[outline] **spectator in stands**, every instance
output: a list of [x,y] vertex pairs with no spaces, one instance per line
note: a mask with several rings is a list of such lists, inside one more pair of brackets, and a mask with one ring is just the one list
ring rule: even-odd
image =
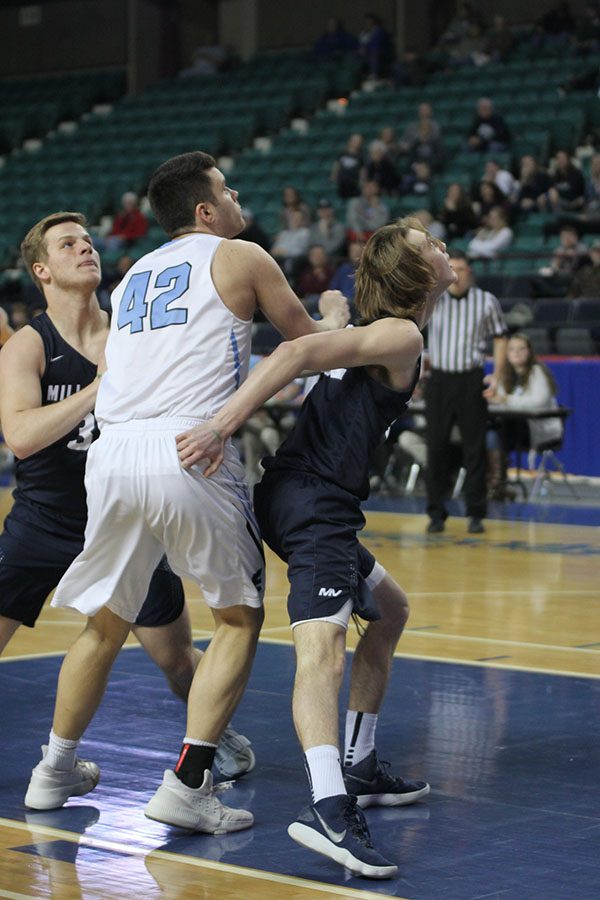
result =
[[432,172],[439,172],[443,167],[445,155],[442,140],[434,135],[433,124],[431,121],[423,120],[419,125],[416,138],[407,153],[409,162],[412,164],[419,162],[423,162],[427,163]]
[[517,211],[527,213],[537,210],[539,198],[547,192],[550,186],[550,180],[547,173],[539,164],[533,155],[527,154],[521,157],[518,182],[515,187],[514,200]]
[[[428,465],[427,470],[427,509],[430,519],[427,531],[431,533],[443,532],[447,515],[445,499],[449,485],[448,462],[450,435],[453,424],[458,425],[463,441],[463,459],[467,474],[464,486],[469,533],[484,532],[482,521],[486,513],[486,449],[487,405],[484,394],[495,390],[505,363],[507,329],[500,305],[493,295],[475,286],[469,262],[460,251],[450,251],[451,263],[458,278],[439,299],[428,326],[428,345],[431,370],[426,389]],[[494,374],[484,379],[485,344],[488,335],[494,339]]]
[[190,66],[179,73],[180,77],[188,77],[211,76],[227,69],[231,62],[231,58],[229,50],[225,47],[215,42],[214,44],[196,47],[193,52],[192,61]]
[[386,154],[392,162],[396,163],[401,152],[399,144],[397,140],[394,128],[390,126],[386,126],[380,130],[379,139],[386,147]]
[[565,150],[558,150],[551,165],[550,176],[551,185],[547,193],[538,198],[540,209],[554,212],[556,213],[581,210],[584,204],[584,197],[585,185],[582,173],[572,162],[570,154]]
[[317,221],[310,226],[310,244],[321,244],[329,257],[335,257],[344,251],[346,240],[346,230],[344,224],[338,220],[333,206],[327,198],[321,198],[317,205]]
[[467,35],[451,47],[449,51],[449,65],[452,67],[458,67],[470,65],[477,66],[483,66],[491,60],[486,53],[486,38],[482,26],[476,22],[471,22]]
[[596,153],[591,159],[589,175],[585,181],[584,194],[584,199],[585,205],[584,210],[587,215],[592,215],[596,218],[600,217],[600,154]]
[[26,325],[29,324],[30,318],[29,312],[27,306],[21,302],[17,302],[12,305],[10,313],[10,325],[14,331],[17,331]]
[[114,265],[108,264],[103,267],[102,276],[102,280],[98,289],[97,294],[100,305],[103,310],[108,311],[111,309],[110,298],[111,293],[121,281],[134,263],[133,257],[128,254],[123,254],[118,259]]
[[413,194],[422,195],[428,193],[431,188],[432,180],[432,172],[428,163],[423,161],[417,161],[412,163],[410,171],[402,177],[400,188],[402,194]]
[[500,152],[506,150],[511,140],[510,131],[502,115],[494,111],[494,106],[491,99],[483,97],[478,100],[476,110],[469,133],[467,144],[469,150],[481,152]]
[[577,17],[575,39],[577,53],[583,55],[587,53],[594,54],[598,52],[600,48],[600,8],[598,2],[592,2],[586,4],[582,15]]
[[139,198],[134,192],[125,192],[121,200],[121,210],[116,216],[110,231],[102,243],[104,247],[110,249],[123,249],[132,247],[140,238],[145,236],[148,230],[148,221],[145,215],[139,208]]
[[367,240],[373,232],[390,221],[390,212],[388,207],[381,199],[379,185],[373,181],[365,181],[362,188],[361,196],[348,201],[346,221],[349,240]]
[[549,41],[553,43],[564,43],[575,30],[576,23],[572,13],[568,2],[558,2],[535,23],[535,28],[536,44],[541,45]]
[[576,272],[567,293],[568,296],[574,298],[600,298],[600,241],[596,240],[591,246],[589,252],[589,261],[584,261],[580,268]]
[[509,170],[501,167],[497,160],[489,159],[485,164],[482,180],[493,182],[502,192],[505,198],[510,198],[515,190],[516,184],[515,178]]
[[540,274],[532,279],[532,292],[534,297],[564,297],[572,281],[575,274],[587,259],[588,251],[586,245],[580,241],[577,227],[566,223],[561,229],[559,236],[559,243],[553,253],[550,265],[540,269]]
[[564,97],[572,92],[585,91],[592,91],[597,96],[600,89],[600,68],[597,64],[593,64],[585,71],[576,75],[572,75],[558,87],[558,91],[559,95]]
[[412,217],[418,220],[431,235],[439,240],[445,240],[445,229],[442,223],[436,220],[428,209],[415,209],[411,214]]
[[282,192],[282,203],[279,216],[279,220],[280,228],[284,229],[290,227],[292,213],[298,211],[302,213],[302,221],[304,225],[309,226],[311,221],[311,211],[309,206],[302,199],[298,189],[292,186],[285,186]]
[[478,219],[474,212],[466,192],[460,183],[454,182],[449,185],[442,206],[437,215],[437,220],[444,226],[446,243],[451,244],[454,239],[464,237],[467,233],[475,229],[478,223]]
[[417,87],[421,86],[425,83],[428,73],[428,64],[426,59],[412,47],[407,47],[392,66],[392,79],[394,87],[397,89],[407,86]]
[[296,282],[296,291],[301,298],[310,295],[319,295],[328,288],[335,271],[323,246],[317,244],[309,247],[307,265],[301,269]]
[[340,60],[347,54],[355,52],[358,46],[357,38],[347,31],[341,19],[332,16],[327,20],[325,32],[318,38],[313,47],[313,55],[319,61]]
[[440,44],[444,46],[450,47],[467,37],[473,24],[483,25],[482,21],[478,13],[476,12],[474,4],[469,2],[460,2],[456,14],[447,27],[440,39]]
[[401,152],[406,154],[410,153],[414,144],[419,140],[422,133],[422,124],[426,122],[429,126],[428,132],[431,140],[441,140],[441,129],[439,125],[433,117],[433,109],[430,103],[420,103],[417,109],[417,119],[409,124],[404,131],[399,146]]
[[374,181],[379,185],[381,192],[388,195],[396,193],[399,185],[399,177],[394,163],[387,155],[387,149],[385,144],[379,140],[373,140],[369,146],[369,154],[366,169],[366,178],[370,181]]
[[275,258],[288,278],[293,278],[297,273],[299,265],[307,253],[310,241],[310,230],[304,223],[304,216],[302,210],[298,209],[290,211],[290,219],[289,226],[279,231],[275,236],[271,251],[271,255]]
[[484,225],[487,216],[490,210],[494,207],[499,206],[503,207],[508,216],[509,207],[501,190],[492,182],[482,180],[477,187],[477,194],[472,206],[475,215],[480,226]]
[[[489,403],[505,406],[510,409],[541,409],[556,406],[557,386],[550,370],[537,359],[531,341],[525,334],[515,333],[510,337],[507,347],[507,358],[502,375],[494,389],[488,393]],[[490,429],[487,436],[489,484],[491,498],[501,500],[508,499],[506,487],[506,453],[517,448],[535,448],[545,443],[560,440],[563,434],[563,426],[560,417],[516,419],[505,421],[499,430]]]
[[480,228],[468,244],[468,257],[474,258],[494,259],[501,253],[508,249],[513,239],[513,233],[508,224],[505,212],[502,207],[494,206],[487,214],[484,227]]
[[355,292],[355,274],[364,250],[365,245],[365,241],[361,240],[354,240],[349,243],[347,259],[342,262],[336,270],[331,280],[329,287],[332,290],[339,290],[349,301],[353,300]]
[[371,12],[364,15],[365,26],[359,37],[359,54],[363,60],[364,70],[367,77],[376,80],[381,80],[388,76],[394,57],[394,49],[391,35],[384,27],[379,17]]
[[249,207],[244,207],[242,213],[245,224],[243,231],[238,235],[238,239],[245,240],[257,244],[269,253],[271,244],[271,239],[263,229],[257,222],[253,212]]
[[359,197],[364,171],[364,157],[363,153],[364,137],[358,133],[354,133],[348,139],[345,150],[339,155],[332,169],[331,179],[336,185],[338,195],[344,199]]
[[495,15],[493,18],[493,23],[491,28],[486,35],[485,48],[485,52],[492,62],[506,62],[514,44],[514,39],[511,30],[507,25],[504,15]]

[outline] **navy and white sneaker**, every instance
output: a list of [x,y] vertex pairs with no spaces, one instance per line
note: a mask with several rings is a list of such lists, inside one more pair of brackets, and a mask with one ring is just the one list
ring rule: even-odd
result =
[[421,781],[411,782],[391,775],[388,770],[390,765],[387,761],[378,761],[375,749],[363,760],[357,764],[343,769],[344,782],[349,793],[356,795],[358,804],[362,809],[371,806],[394,806],[409,805],[426,796],[431,791],[428,783]]
[[373,847],[369,831],[364,815],[357,805],[356,797],[347,795],[337,795],[332,797],[325,798],[303,809],[296,820],[288,828],[288,835],[300,845],[327,857],[347,868],[355,874],[375,879],[391,878],[397,875],[398,867],[387,860]]

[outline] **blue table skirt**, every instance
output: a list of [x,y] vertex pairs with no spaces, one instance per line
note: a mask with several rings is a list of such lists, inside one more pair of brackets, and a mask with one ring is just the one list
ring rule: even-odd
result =
[[569,473],[581,475],[600,476],[600,416],[599,412],[600,376],[600,358],[580,358],[560,359],[548,358],[544,360],[551,371],[558,385],[558,399],[560,404],[573,409],[572,413],[565,422],[565,437],[562,449],[557,455]]

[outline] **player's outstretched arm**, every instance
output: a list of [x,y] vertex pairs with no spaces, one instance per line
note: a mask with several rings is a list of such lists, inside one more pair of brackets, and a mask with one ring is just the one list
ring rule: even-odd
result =
[[94,407],[99,383],[98,379],[80,391],[61,401],[42,407],[41,382],[45,364],[43,345],[41,338],[32,328],[26,326],[10,338],[0,353],[0,419],[5,442],[18,459],[24,459],[52,444],[76,427]]
[[211,461],[203,473],[208,476],[214,473],[222,462],[224,442],[267,400],[304,371],[326,371],[331,369],[361,366],[380,366],[400,377],[405,376],[406,388],[411,382],[416,361],[422,350],[422,336],[413,322],[399,319],[383,319],[363,328],[345,329],[326,334],[310,335],[279,345],[269,357],[254,367],[248,378],[213,419],[177,436],[177,450],[183,467],[188,468],[205,458]]

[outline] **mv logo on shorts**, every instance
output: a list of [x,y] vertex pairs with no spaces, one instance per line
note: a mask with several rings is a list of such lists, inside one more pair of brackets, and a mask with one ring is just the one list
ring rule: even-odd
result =
[[342,593],[342,589],[336,590],[333,588],[326,588],[322,587],[319,591],[319,596],[330,597],[337,597]]

